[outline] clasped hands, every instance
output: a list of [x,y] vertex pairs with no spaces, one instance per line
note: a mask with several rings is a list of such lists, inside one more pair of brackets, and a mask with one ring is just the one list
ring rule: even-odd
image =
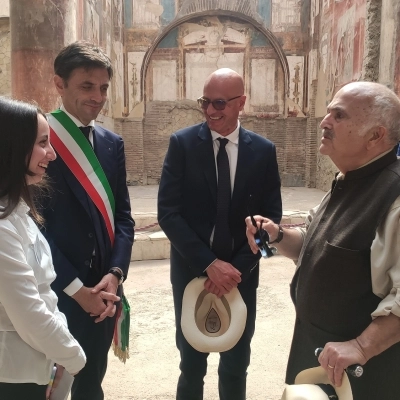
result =
[[111,274],[107,274],[102,279],[94,288],[83,286],[72,296],[79,304],[83,309],[93,317],[97,317],[94,322],[97,323],[102,321],[108,317],[113,317],[116,311],[116,307],[115,302],[119,302],[120,297],[116,295],[118,285],[117,278]]
[[231,264],[227,262],[217,259],[207,268],[206,272],[208,276],[204,285],[205,290],[216,295],[219,298],[228,293],[234,288],[241,282],[241,272],[238,270]]

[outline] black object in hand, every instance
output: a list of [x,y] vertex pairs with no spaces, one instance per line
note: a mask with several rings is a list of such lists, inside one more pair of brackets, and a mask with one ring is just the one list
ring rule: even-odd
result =
[[277,251],[275,247],[270,247],[268,243],[269,243],[269,236],[267,232],[263,229],[258,228],[257,224],[253,216],[250,216],[252,223],[257,229],[257,231],[254,235],[255,241],[258,247],[263,258],[269,258],[273,256]]
[[[361,377],[363,373],[363,368],[362,366],[358,364],[353,364],[355,365],[351,365],[344,370],[350,375],[359,378],[357,377]],[[318,357],[322,351],[324,349],[322,348],[317,348],[315,351],[315,356]]]

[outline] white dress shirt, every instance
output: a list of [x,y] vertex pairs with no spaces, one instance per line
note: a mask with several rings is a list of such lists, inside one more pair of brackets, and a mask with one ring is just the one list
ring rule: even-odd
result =
[[[211,133],[213,141],[213,147],[215,162],[215,166],[218,182],[218,175],[217,156],[219,151],[220,143],[218,138],[224,138],[229,140],[225,147],[227,154],[229,162],[230,171],[231,193],[233,193],[237,164],[238,156],[238,152],[240,123],[238,120],[236,129],[233,132],[226,136],[223,136],[216,132],[211,130]],[[210,247],[212,247],[213,240],[215,227],[214,227],[211,234],[210,241]],[[216,261],[215,259],[210,265]],[[209,266],[204,270],[205,272]]]
[[240,124],[239,120],[236,129],[231,133],[225,137],[216,132],[211,130],[211,133],[213,141],[213,146],[215,162],[217,174],[217,180],[218,178],[217,156],[220,146],[220,142],[216,139],[221,138],[229,139],[225,147],[228,157],[230,169],[231,193],[233,193],[235,177],[237,165],[238,155],[238,145]]
[[[50,287],[56,276],[53,265],[49,245],[33,221],[28,215],[29,207],[22,201],[6,219],[0,219],[0,382],[13,383],[34,383],[45,386],[49,381],[53,364],[57,363],[64,366],[69,373],[74,374],[85,366],[86,358],[81,347],[68,330],[65,316],[57,309],[57,297]],[[4,200],[0,200],[0,213],[5,204]]]

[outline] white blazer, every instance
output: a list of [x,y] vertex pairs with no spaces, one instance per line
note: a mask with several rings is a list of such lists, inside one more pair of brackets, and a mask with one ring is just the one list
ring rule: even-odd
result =
[[[28,215],[29,207],[22,201],[11,215],[4,219],[0,219],[0,382],[15,383],[34,383],[45,386],[49,381],[54,362],[64,366],[69,373],[74,374],[85,366],[86,358],[81,347],[68,331],[65,316],[57,309],[57,297],[50,287],[56,276],[53,265],[49,245],[33,221]],[[5,202],[0,200],[0,216],[2,206]]]

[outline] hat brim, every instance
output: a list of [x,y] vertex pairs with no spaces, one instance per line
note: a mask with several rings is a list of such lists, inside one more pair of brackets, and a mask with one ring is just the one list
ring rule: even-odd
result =
[[318,367],[312,368],[301,371],[295,378],[295,385],[310,384],[331,384],[334,388],[339,399],[340,400],[353,400],[353,396],[351,386],[346,372],[343,373],[342,381],[342,385],[339,387],[333,386],[329,379],[325,370],[320,366]]
[[281,398],[281,400],[329,400],[328,395],[318,386],[314,384],[296,384],[294,385],[288,385],[285,389]]
[[229,293],[223,296],[223,304],[228,307],[226,315],[229,315],[229,320],[224,323],[228,325],[225,332],[219,336],[211,335],[207,335],[206,332],[200,330],[196,321],[196,303],[198,307],[199,296],[203,293],[206,277],[194,278],[186,287],[183,296],[182,305],[181,326],[184,337],[193,348],[200,352],[223,352],[229,350],[234,347],[239,340],[243,333],[245,328],[247,315],[247,308],[237,288],[232,289]]

